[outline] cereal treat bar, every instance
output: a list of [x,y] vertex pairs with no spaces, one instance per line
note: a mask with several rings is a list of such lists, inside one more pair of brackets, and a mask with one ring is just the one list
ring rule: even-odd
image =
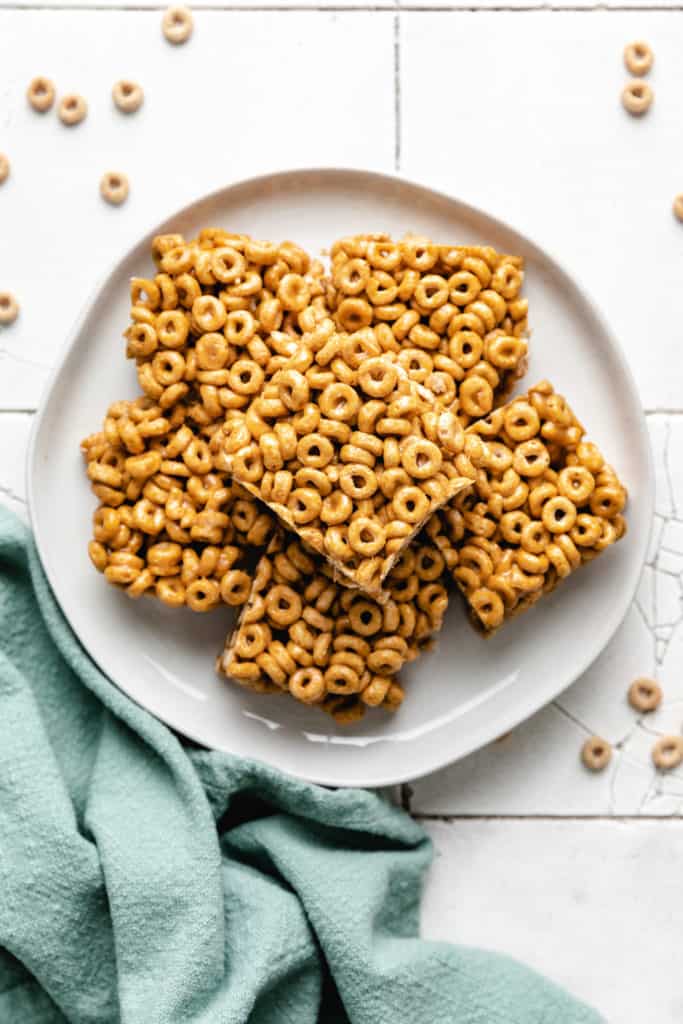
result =
[[187,243],[181,235],[156,236],[151,249],[160,271],[152,278],[131,279],[131,323],[125,333],[128,357],[135,360],[141,390],[164,410],[182,400],[191,405],[195,420],[204,424],[221,418],[229,410],[244,408],[262,384],[265,374],[271,375],[293,355],[302,331],[297,319],[305,309],[325,308],[326,287],[322,266],[290,241],[277,245],[213,228],[202,230],[196,240]]
[[146,397],[131,402],[121,401],[110,406],[102,431],[83,440],[82,447],[92,488],[100,503],[94,515],[94,532],[89,547],[90,560],[109,582],[122,587],[133,599],[151,593],[173,607],[187,605],[195,611],[208,611],[222,603],[237,606],[247,600],[252,580],[245,551],[269,543],[275,520],[254,498],[220,472],[214,470],[207,437],[189,418],[186,407],[179,403],[166,411]]
[[361,593],[334,583],[329,565],[289,533],[279,532],[258,565],[249,598],[238,625],[217,663],[219,671],[255,692],[288,693],[304,703],[318,705],[341,721],[351,721],[361,716],[368,705],[395,710],[403,700],[403,691],[395,677],[402,666],[414,658],[441,626],[449,598],[442,579],[448,563],[438,547],[426,536],[404,552],[387,579],[389,598],[382,606]]
[[501,254],[491,247],[439,245],[417,235],[395,243],[385,234],[355,236],[338,240],[332,248],[332,306],[337,329],[350,332],[373,326],[383,350],[397,352],[399,364],[419,383],[429,388],[444,405],[457,413],[464,425],[484,416],[503,401],[526,367],[527,300],[519,296],[524,276],[522,258]]
[[378,355],[372,328],[349,335],[337,332],[328,318],[304,335],[298,354],[263,387],[245,413],[235,412],[224,426],[223,467],[248,491],[265,502],[289,528],[333,564],[340,582],[379,597],[384,580],[400,553],[435,511],[469,485],[476,473],[466,447],[465,433],[455,414],[435,406],[431,395],[412,382],[393,354]]
[[628,493],[595,445],[584,440],[584,430],[565,400],[546,380],[469,428],[467,434],[479,436],[485,444],[473,490],[456,500],[442,517],[443,526],[458,555],[452,576],[466,597],[474,624],[488,634],[552,590],[560,580],[620,539],[627,530],[623,513]]

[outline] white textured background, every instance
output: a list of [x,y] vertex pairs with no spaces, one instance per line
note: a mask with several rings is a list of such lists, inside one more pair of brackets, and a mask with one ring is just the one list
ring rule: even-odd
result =
[[[23,462],[31,421],[49,370],[77,312],[103,272],[144,229],[200,193],[257,171],[293,166],[353,165],[414,175],[501,216],[539,240],[585,283],[620,337],[639,383],[657,464],[657,517],[648,562],[633,608],[609,648],[575,686],[504,740],[401,791],[400,797],[433,835],[437,855],[426,893],[424,927],[430,936],[503,949],[533,964],[602,1010],[614,1024],[679,1024],[683,1019],[681,865],[683,861],[683,770],[659,777],[651,767],[650,750],[656,734],[680,730],[683,713],[683,388],[681,356],[683,227],[669,213],[673,195],[682,190],[683,10],[664,3],[546,4],[523,0],[503,8],[495,0],[455,3],[292,4],[206,3],[195,11],[195,34],[188,45],[174,49],[160,37],[160,9],[139,0],[134,7],[85,1],[11,4],[0,0],[0,147],[12,160],[12,176],[0,190],[0,287],[15,291],[23,310],[15,327],[0,331],[0,499],[25,514]],[[623,45],[644,37],[655,49],[654,107],[644,120],[629,119],[620,106]],[[75,130],[30,112],[23,97],[27,83],[36,73],[50,76],[62,91],[82,91],[90,105],[89,118]],[[640,722],[625,702],[626,686],[639,674],[654,674],[664,686],[666,702],[660,711]],[[577,754],[585,736],[596,731],[617,745],[610,770],[595,778],[582,769]],[[110,85],[124,75],[142,82],[147,98],[139,114],[127,119],[111,108]],[[98,178],[109,168],[130,174],[132,197],[122,209],[107,208],[98,198]]]

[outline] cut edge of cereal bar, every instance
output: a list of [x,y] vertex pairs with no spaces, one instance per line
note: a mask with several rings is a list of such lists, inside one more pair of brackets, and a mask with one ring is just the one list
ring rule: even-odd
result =
[[442,624],[449,599],[443,581],[448,563],[434,539],[425,535],[424,542],[407,553],[388,579],[391,586],[388,600],[382,605],[360,592],[339,586],[332,578],[329,565],[289,532],[279,530],[257,566],[249,597],[217,663],[217,671],[245,687],[261,693],[288,693],[297,700],[330,711],[337,720],[353,720],[368,706],[381,706],[394,711],[403,699],[403,692],[395,674],[427,646]]
[[[413,382],[391,354],[362,353],[373,341],[359,332],[348,337],[331,329],[311,345],[312,335],[306,336],[298,353],[264,388],[244,415],[237,412],[226,425],[224,466],[244,488],[267,504],[280,520],[334,566],[337,580],[347,587],[356,587],[382,600],[382,585],[395,562],[433,513],[471,485],[476,472],[465,446],[465,433],[456,416],[438,406],[430,392]],[[333,353],[344,352],[348,342],[359,361],[355,369]],[[299,388],[297,412],[293,411],[290,392]],[[337,394],[344,407],[338,412],[329,408]],[[282,500],[277,500],[278,475],[282,478]],[[333,501],[347,510],[339,519]],[[300,429],[307,415],[316,425]],[[314,391],[320,391],[316,401],[308,401]],[[310,477],[310,487],[299,482]],[[318,511],[310,512],[306,502]]]

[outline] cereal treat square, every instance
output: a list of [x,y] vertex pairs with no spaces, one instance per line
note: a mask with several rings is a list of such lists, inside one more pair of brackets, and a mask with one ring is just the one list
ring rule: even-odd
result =
[[395,711],[403,699],[403,691],[395,675],[407,661],[414,659],[441,625],[448,601],[444,580],[447,560],[431,538],[424,536],[403,554],[387,580],[389,599],[381,605],[357,591],[336,584],[329,564],[284,530],[274,538],[258,565],[249,598],[237,627],[217,663],[218,671],[255,692],[287,693],[302,702],[319,706],[341,721],[354,721],[371,705]]
[[620,539],[626,533],[624,510],[628,493],[595,444],[584,440],[584,429],[564,399],[546,380],[469,428],[467,433],[481,438],[485,447],[472,491],[456,500],[441,518],[446,532],[458,555],[452,575],[468,602],[474,624],[488,634],[505,621],[535,603],[543,594],[552,591],[560,580]]
[[131,322],[125,333],[128,357],[136,361],[139,382],[143,393],[164,410],[181,401],[189,405],[194,419],[203,425],[223,417],[228,410],[245,408],[264,380],[293,355],[302,332],[299,322],[301,314],[325,305],[326,288],[322,266],[291,241],[277,245],[209,227],[191,242],[176,234],[156,236],[151,247],[159,271],[154,277],[131,279]]
[[208,611],[222,604],[238,606],[246,601],[251,585],[249,552],[268,543],[276,521],[260,503],[222,473],[214,469],[206,434],[191,422],[183,405],[165,411],[146,397],[132,402],[120,401],[110,407],[102,431],[85,439],[82,444],[89,479],[100,504],[93,516],[93,537],[88,548],[92,563],[109,582],[122,588],[132,599],[150,593],[172,607],[186,605],[198,612]]
[[340,334],[328,319],[304,337],[299,353],[265,385],[244,415],[236,411],[224,426],[223,466],[248,491],[265,502],[286,526],[332,563],[339,581],[378,597],[382,592],[382,583],[404,547],[438,508],[469,485],[476,472],[467,454],[465,432],[455,415],[436,406],[431,395],[412,382],[393,354],[378,355],[372,330]]
[[524,275],[522,258],[499,253],[491,247],[439,245],[416,235],[397,242],[382,234],[344,238],[334,244],[331,253],[333,291],[330,298],[337,329],[350,332],[373,326],[384,350],[398,353],[398,362],[415,381],[428,387],[443,404],[457,413],[464,425],[487,414],[502,402],[526,368],[527,299],[519,297]]

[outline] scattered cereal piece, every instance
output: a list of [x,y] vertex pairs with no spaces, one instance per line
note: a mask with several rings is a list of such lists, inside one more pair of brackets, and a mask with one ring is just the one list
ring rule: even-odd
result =
[[633,116],[640,116],[647,112],[653,101],[654,97],[653,91],[648,84],[637,79],[633,79],[627,83],[622,92],[622,103],[626,110]]
[[587,739],[583,745],[581,751],[581,758],[585,766],[590,770],[594,772],[599,772],[605,769],[611,760],[612,754],[612,748],[609,742],[597,736],[592,736]]
[[55,98],[55,91],[53,83],[45,77],[40,76],[33,79],[30,83],[27,90],[27,97],[30,104],[37,112],[44,113],[51,109]]
[[136,83],[129,80],[120,80],[113,85],[112,93],[112,97],[115,104],[118,109],[125,113],[134,113],[140,108],[144,100],[144,93],[141,87]]
[[193,19],[191,11],[188,8],[180,6],[172,6],[167,9],[163,15],[162,24],[163,34],[168,41],[174,44],[181,44],[187,41],[190,37],[193,31]]
[[0,185],[4,183],[9,176],[10,172],[10,163],[8,158],[4,154],[0,153]]
[[19,306],[14,296],[8,292],[0,292],[0,325],[8,326],[16,320],[19,313]]
[[624,63],[629,73],[635,76],[643,76],[647,74],[652,67],[654,60],[654,55],[650,45],[642,41],[638,41],[627,45],[624,50]]
[[60,119],[66,126],[75,126],[85,119],[88,109],[87,104],[84,98],[78,94],[67,94],[60,100],[58,111]]
[[661,688],[656,681],[646,677],[642,677],[635,680],[628,689],[628,699],[631,706],[636,710],[642,712],[647,712],[655,710],[661,704],[662,692]]
[[683,761],[683,736],[673,735],[662,737],[655,742],[652,752],[652,760],[659,771],[669,771],[678,767]]
[[673,210],[674,214],[678,220],[683,222],[683,193],[676,196],[673,203]]
[[103,175],[100,184],[100,192],[103,199],[107,202],[113,205],[120,205],[127,199],[129,192],[129,183],[126,175],[119,172],[108,172]]

